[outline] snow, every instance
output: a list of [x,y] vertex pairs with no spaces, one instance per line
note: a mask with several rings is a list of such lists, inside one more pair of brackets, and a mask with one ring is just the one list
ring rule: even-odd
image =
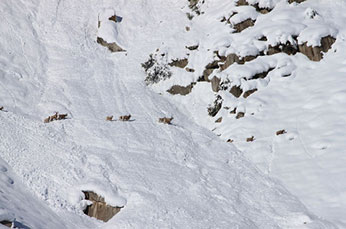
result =
[[[183,97],[166,94],[167,87],[197,80],[206,65],[214,58],[214,48],[230,44],[235,51],[245,35],[228,36],[232,29],[219,21],[220,14],[228,13],[214,8],[221,1],[207,2],[211,12],[220,11],[214,15],[207,12],[191,21],[186,18],[187,2],[183,0],[171,1],[140,0],[135,3],[128,1],[73,1],[5,0],[0,2],[1,17],[0,104],[6,111],[0,111],[0,219],[12,220],[30,228],[274,228],[334,228],[344,223],[341,216],[345,213],[343,184],[335,182],[344,176],[342,151],[344,144],[342,132],[344,123],[343,111],[338,104],[344,101],[345,94],[340,81],[345,70],[338,61],[343,55],[344,45],[340,42],[335,44],[336,55],[328,53],[322,63],[310,63],[302,54],[293,58],[280,55],[260,58],[255,68],[245,65],[234,71],[247,74],[261,71],[269,66],[282,71],[268,74],[271,82],[263,83],[264,90],[255,93],[262,96],[240,103],[229,98],[227,102],[247,111],[254,110],[259,116],[227,121],[227,125],[219,125],[215,131],[221,138],[209,130],[215,127],[214,118],[207,117],[206,104],[211,104],[215,96],[207,82],[198,83],[193,89],[193,93]],[[144,83],[145,74],[141,66],[156,49],[168,55],[167,60],[189,56],[189,66],[197,70],[193,73],[172,67],[173,77],[150,87]],[[82,190],[93,191],[104,197],[108,204],[123,207],[119,213],[106,223],[87,217],[82,211],[87,203],[83,198]],[[126,53],[111,53],[95,42],[100,33],[108,42],[117,41],[127,49]],[[105,116],[131,114],[134,119],[130,122],[105,122]],[[43,119],[57,111],[68,114],[68,119],[43,124]],[[158,124],[158,118],[174,116],[173,125]],[[115,12],[123,17],[121,25],[107,20]],[[239,142],[251,134],[257,138],[254,144]],[[334,24],[337,38],[344,34],[339,21]],[[328,86],[330,94],[327,101],[328,114],[323,102],[326,96],[323,84]],[[262,34],[250,28],[244,34],[251,34],[246,41]],[[288,135],[273,136],[278,127],[287,129]],[[258,43],[248,49],[244,46],[243,54],[258,51]],[[279,1],[260,1],[259,5],[274,6]],[[199,43],[198,51],[190,51],[184,47]],[[338,74],[328,77],[330,66],[338,70]],[[226,136],[235,139],[235,144],[225,143]],[[287,79],[279,76],[291,71],[293,75]],[[323,17],[324,10],[311,4]],[[306,9],[297,5],[302,18]],[[320,120],[327,120],[328,125],[319,126]],[[101,28],[97,28],[97,18],[101,21]],[[288,92],[284,96],[279,91],[284,89]],[[323,142],[318,132],[325,134]],[[266,15],[258,15],[258,22]],[[321,82],[314,84],[310,83],[313,79]],[[188,33],[184,26],[191,26]],[[341,9],[335,13],[342,16]]]

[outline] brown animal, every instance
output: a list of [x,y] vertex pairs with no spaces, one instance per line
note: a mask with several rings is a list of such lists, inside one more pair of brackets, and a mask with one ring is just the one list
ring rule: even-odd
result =
[[65,118],[69,115],[67,114],[59,114],[58,116],[58,120],[67,119]]
[[169,118],[165,117],[161,118],[159,118],[159,123],[170,124],[171,124],[171,122],[173,119],[173,117]]
[[276,132],[276,135],[281,135],[287,133],[284,129],[282,130],[280,130]]
[[0,110],[1,112],[4,108],[2,105],[0,108]]
[[113,121],[113,116],[107,116],[106,119],[106,121]]
[[121,121],[129,121],[131,117],[130,113],[129,115],[120,116],[119,119]]
[[52,116],[50,116],[50,121],[58,120],[58,112],[57,112]]
[[49,123],[50,121],[50,115],[48,118],[44,119],[44,123]]
[[231,143],[235,141],[231,139],[229,139],[228,138],[227,142]]
[[246,139],[247,142],[251,142],[255,140],[254,136],[251,137]]

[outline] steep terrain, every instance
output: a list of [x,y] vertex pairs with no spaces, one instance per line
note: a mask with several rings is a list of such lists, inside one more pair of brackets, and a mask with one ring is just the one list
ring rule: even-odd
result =
[[[343,223],[341,216],[342,185],[332,187],[334,199],[324,194],[311,199],[302,192],[304,181],[298,181],[297,174],[287,177],[299,166],[309,166],[306,171],[317,186],[323,177],[315,173],[317,165],[321,174],[328,171],[318,162],[325,153],[314,158],[314,163],[299,164],[299,153],[293,162],[277,155],[267,164],[267,146],[272,148],[271,154],[295,152],[305,146],[305,156],[311,152],[301,132],[308,131],[309,122],[300,121],[299,127],[293,128],[298,123],[274,113],[269,116],[255,116],[259,121],[248,121],[247,114],[237,122],[221,122],[213,132],[222,134],[221,139],[208,129],[214,129],[214,118],[208,118],[207,107],[216,98],[207,79],[200,80],[206,65],[213,61],[215,51],[229,46],[224,36],[230,37],[231,28],[221,22],[223,14],[231,13],[235,3],[206,2],[190,8],[186,0],[166,1],[144,0],[133,2],[123,0],[115,1],[15,0],[0,1],[0,30],[2,35],[0,39],[0,106],[4,106],[0,114],[0,222],[9,221],[21,228],[335,228]],[[308,84],[313,101],[320,101],[321,84],[325,82],[340,93],[331,98],[332,107],[328,111],[340,112],[335,104],[343,101],[343,92],[336,81],[323,77],[330,66],[340,69],[337,61],[342,52],[337,52],[329,58],[328,53],[317,67],[304,56],[280,57],[283,67],[286,62],[295,64],[296,68],[287,67],[261,91],[271,91],[245,108],[247,112],[262,107],[271,111],[279,105],[286,109],[285,100],[303,109],[301,97],[309,77],[300,80],[300,76],[319,71],[320,84]],[[106,223],[87,216],[82,212],[88,203],[82,191],[98,192],[112,206],[121,207],[120,212]],[[115,25],[107,24],[113,29],[114,41],[103,37],[105,42],[116,42],[125,52],[113,53],[99,44],[97,37],[106,35],[100,32],[100,13],[110,8],[123,20]],[[146,74],[141,64],[147,62],[150,53],[161,57],[156,66],[172,63],[168,70],[172,72],[169,79],[153,84],[146,79]],[[337,8],[335,29],[328,30],[336,39],[334,46],[342,51],[341,6]],[[166,92],[173,85],[184,86],[195,83],[187,97],[173,96]],[[67,119],[44,123],[43,119],[55,113],[67,113]],[[130,122],[106,121],[106,115],[117,117],[131,113]],[[326,151],[345,144],[333,133],[329,133],[333,139]],[[273,136],[278,127],[287,129],[288,140]],[[255,135],[256,141],[251,145],[236,142],[247,135]],[[339,151],[335,148],[328,156],[330,166],[334,166]],[[158,118],[174,116],[172,125],[158,124]],[[332,201],[336,203],[331,205],[335,218],[320,210]],[[290,90],[293,86],[299,97],[295,99],[280,90]],[[309,103],[305,109],[311,109],[322,109],[323,104]],[[184,58],[188,59],[189,72],[174,66],[184,65]],[[335,180],[344,173],[341,166],[337,166]],[[279,94],[269,102],[265,98],[275,92]],[[277,117],[278,122],[286,121],[285,125],[279,126],[271,117]],[[231,137],[238,148],[224,140]],[[292,76],[280,79],[289,69]],[[254,160],[263,171],[242,155]],[[191,21],[185,13],[196,14]],[[337,130],[341,130],[344,123],[340,120]],[[266,59],[258,65],[261,71]],[[333,116],[323,117],[332,120],[339,114]],[[330,184],[325,174],[323,182]],[[280,168],[288,160],[288,167]],[[281,1],[268,1],[279,5]],[[221,90],[220,96],[229,93]],[[274,123],[269,127],[264,121]],[[256,129],[255,125],[267,127]],[[290,144],[298,140],[301,144]],[[284,79],[293,83],[280,82]],[[297,183],[297,190],[291,187]],[[315,202],[322,197],[326,200]],[[278,66],[273,57],[273,65]],[[291,7],[282,3],[282,7]],[[330,126],[324,125],[328,131]]]

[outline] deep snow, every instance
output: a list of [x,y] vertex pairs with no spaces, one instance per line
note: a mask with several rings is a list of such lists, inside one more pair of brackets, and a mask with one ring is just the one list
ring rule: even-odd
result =
[[[189,45],[197,36],[193,32],[188,36],[184,25],[192,26],[185,14],[187,2],[182,0],[170,1],[141,0],[134,3],[125,0],[115,1],[71,1],[5,0],[0,2],[0,35],[0,106],[4,106],[7,112],[0,112],[0,153],[1,161],[0,218],[15,218],[18,223],[31,228],[241,228],[336,228],[333,224],[321,219],[318,210],[303,205],[299,199],[285,189],[286,182],[291,187],[298,180],[282,181],[269,177],[244,158],[243,153],[200,125],[204,123],[205,117],[191,115],[177,103],[152,91],[144,82],[145,74],[141,65],[155,49],[166,50],[172,57],[182,57],[186,55],[185,45]],[[98,14],[105,8],[112,8],[124,19],[117,27],[117,41],[125,47],[126,53],[112,53],[96,43]],[[125,207],[106,224],[83,215],[82,209],[84,205],[81,190],[90,189],[104,196],[107,203]],[[43,119],[57,111],[69,114],[69,119],[44,124]],[[120,116],[129,113],[133,116],[133,122],[105,122],[106,115]],[[255,145],[248,147],[238,144],[239,148],[248,156],[249,152],[266,153]],[[174,116],[173,125],[158,124],[158,117]],[[208,52],[203,50],[203,44],[200,40],[201,58],[208,58]],[[342,91],[340,96],[330,100],[335,103],[342,100]],[[282,174],[292,170],[277,170],[278,179]],[[303,182],[298,182],[296,187],[301,187]],[[271,169],[273,175],[275,167],[273,163]]]

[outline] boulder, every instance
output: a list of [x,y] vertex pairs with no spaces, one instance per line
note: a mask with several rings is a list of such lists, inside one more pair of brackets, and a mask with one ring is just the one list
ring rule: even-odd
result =
[[231,88],[230,93],[237,98],[239,98],[243,92],[243,90],[239,87],[241,86],[237,86],[235,85]]
[[106,222],[109,220],[116,214],[120,211],[121,207],[115,207],[108,205],[105,201],[103,197],[91,191],[83,191],[86,200],[90,200],[92,203],[91,205],[87,206],[85,210],[84,211],[85,214],[91,217],[93,217],[103,221]]
[[220,83],[221,79],[215,76],[214,76],[211,81],[211,85],[212,89],[214,92],[218,92],[220,88]]
[[185,68],[188,64],[188,59],[186,58],[182,59],[178,59],[172,60],[172,62],[168,64],[168,65],[172,67],[175,66],[173,67]]
[[168,91],[167,89],[167,92],[173,95],[177,95],[177,94],[181,95],[185,95],[189,94],[192,90],[193,87],[195,83],[193,83],[187,86],[183,86],[177,85],[172,86]]
[[243,112],[238,112],[236,116],[236,119],[239,119],[244,117],[245,115],[245,113]]
[[106,47],[112,52],[117,52],[126,51],[124,50],[118,45],[114,42],[112,43],[108,43],[100,37],[97,37],[97,43],[101,44],[101,45]]
[[255,22],[256,21],[250,18],[247,19],[241,22],[234,25],[233,24],[233,28],[234,28],[236,32],[240,32],[246,29],[246,28],[254,26]]
[[243,97],[246,98],[258,90],[256,87],[255,89],[249,90],[245,92],[244,91]]
[[336,40],[336,39],[331,36],[326,36],[321,39],[321,46],[307,46],[307,42],[304,43],[298,46],[299,52],[300,52],[308,57],[310,60],[315,61],[320,61],[323,57],[323,53],[321,52],[326,52],[329,50]]

